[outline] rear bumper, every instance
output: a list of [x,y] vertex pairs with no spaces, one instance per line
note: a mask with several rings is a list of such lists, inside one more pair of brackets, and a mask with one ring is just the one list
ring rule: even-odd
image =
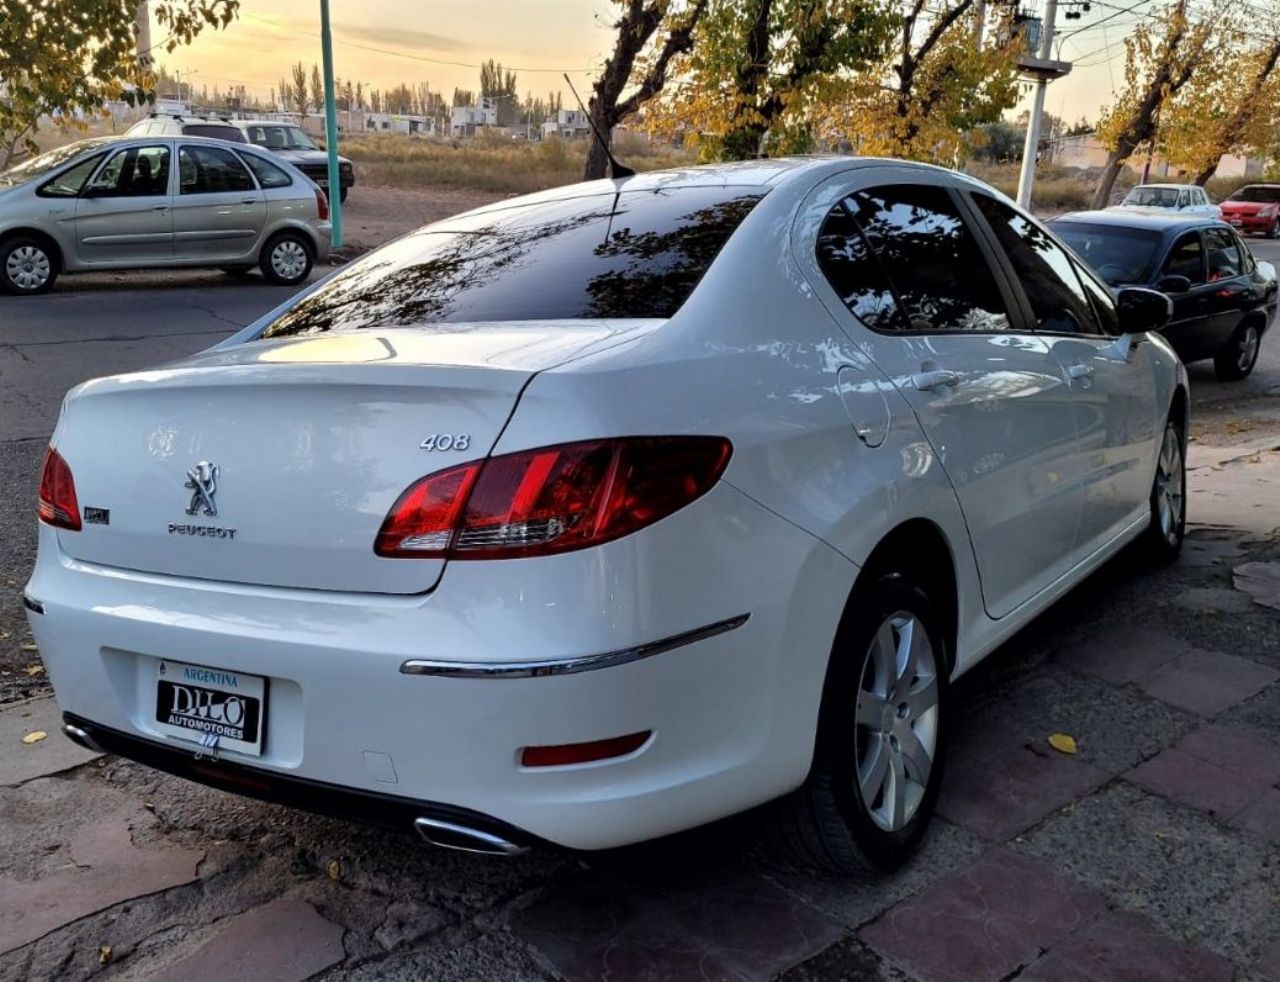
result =
[[[28,616],[61,707],[86,731],[122,735],[121,753],[211,784],[217,776],[271,777],[260,796],[317,809],[323,794],[289,802],[300,783],[339,789],[375,809],[390,800],[396,826],[426,806],[480,816],[522,836],[580,849],[608,848],[668,834],[749,808],[796,787],[807,774],[826,659],[855,570],[845,559],[723,484],[696,505],[635,536],[591,550],[532,560],[453,564],[433,594],[395,597],[256,588],[129,572],[75,561],[59,551],[56,533],[41,525],[40,552],[27,593],[36,607]],[[260,758],[223,750],[217,774],[189,772],[199,745],[161,734],[154,722],[157,667],[164,658],[267,678],[265,740]],[[578,663],[588,656],[624,652],[685,634],[695,637],[646,657],[563,674],[407,674],[405,664]],[[654,736],[629,755],[588,764],[532,768],[520,765],[521,748],[595,741],[642,731]],[[697,632],[749,612],[750,618],[720,632]],[[339,794],[344,815],[355,807]]]
[[1224,215],[1223,220],[1234,227],[1246,232],[1263,232],[1268,231],[1280,221],[1280,217],[1275,216],[1237,215]]

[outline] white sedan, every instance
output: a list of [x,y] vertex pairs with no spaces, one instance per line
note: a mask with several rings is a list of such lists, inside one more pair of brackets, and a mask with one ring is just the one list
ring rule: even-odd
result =
[[992,189],[959,173],[887,160],[826,158],[761,161],[582,184],[496,204],[425,228],[372,253],[214,349],[160,369],[86,382],[68,395],[43,467],[38,561],[25,593],[32,626],[72,738],[221,788],[417,831],[434,844],[505,854],[541,841],[591,850],[644,841],[785,797],[799,853],[838,869],[889,868],[908,857],[935,810],[952,707],[949,684],[1134,538],[1171,557],[1182,543],[1188,387],[1183,366],[1155,331],[1170,316],[1167,298],[1139,288],[1112,294],[1050,232]]

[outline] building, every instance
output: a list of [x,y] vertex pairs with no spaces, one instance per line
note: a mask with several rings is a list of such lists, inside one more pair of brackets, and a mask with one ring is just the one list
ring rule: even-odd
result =
[[436,136],[436,120],[424,116],[401,113],[364,112],[355,114],[363,117],[363,130],[367,132],[385,132],[413,136]]
[[[1097,139],[1093,133],[1086,133],[1062,137],[1049,142],[1049,150],[1044,161],[1058,166],[1076,169],[1104,168],[1108,158],[1108,151]],[[1260,157],[1229,154],[1221,158],[1214,176],[1224,178],[1249,178],[1261,175],[1266,164]],[[1185,176],[1160,153],[1152,156],[1147,176],[1148,181],[1172,180]],[[1140,174],[1147,164],[1146,154],[1139,153],[1126,161],[1126,168]]]
[[587,136],[591,132],[586,113],[581,110],[573,109],[559,109],[556,120],[548,120],[542,124],[541,133],[543,137],[554,136],[570,139]]
[[497,110],[495,101],[485,97],[478,106],[451,106],[450,133],[453,137],[466,136],[474,136],[479,129],[497,125]]

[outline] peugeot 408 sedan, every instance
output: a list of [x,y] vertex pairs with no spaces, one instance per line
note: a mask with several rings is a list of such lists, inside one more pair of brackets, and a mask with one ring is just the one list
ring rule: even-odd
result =
[[422,229],[372,253],[215,348],[164,368],[83,383],[68,396],[43,466],[38,561],[25,593],[32,626],[73,738],[212,785],[417,831],[437,844],[504,854],[541,842],[593,850],[651,839],[781,798],[795,809],[796,848],[837,869],[888,868],[908,856],[934,812],[953,710],[951,682],[1134,538],[1169,556],[1183,541],[1187,380],[1178,358],[1155,332],[1170,316],[1166,297],[1140,288],[1112,293],[1041,225],[989,187],[950,171],[884,160],[831,158],[763,161],[594,182],[498,203]]

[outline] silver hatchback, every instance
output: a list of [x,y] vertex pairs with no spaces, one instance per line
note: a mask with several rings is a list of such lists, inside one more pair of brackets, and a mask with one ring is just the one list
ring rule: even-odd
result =
[[0,173],[0,292],[33,295],[48,290],[60,273],[137,268],[216,267],[239,273],[258,266],[269,282],[294,286],[306,280],[315,262],[328,259],[331,232],[327,199],[314,182],[292,165],[256,148],[192,136],[89,138],[49,152]]

